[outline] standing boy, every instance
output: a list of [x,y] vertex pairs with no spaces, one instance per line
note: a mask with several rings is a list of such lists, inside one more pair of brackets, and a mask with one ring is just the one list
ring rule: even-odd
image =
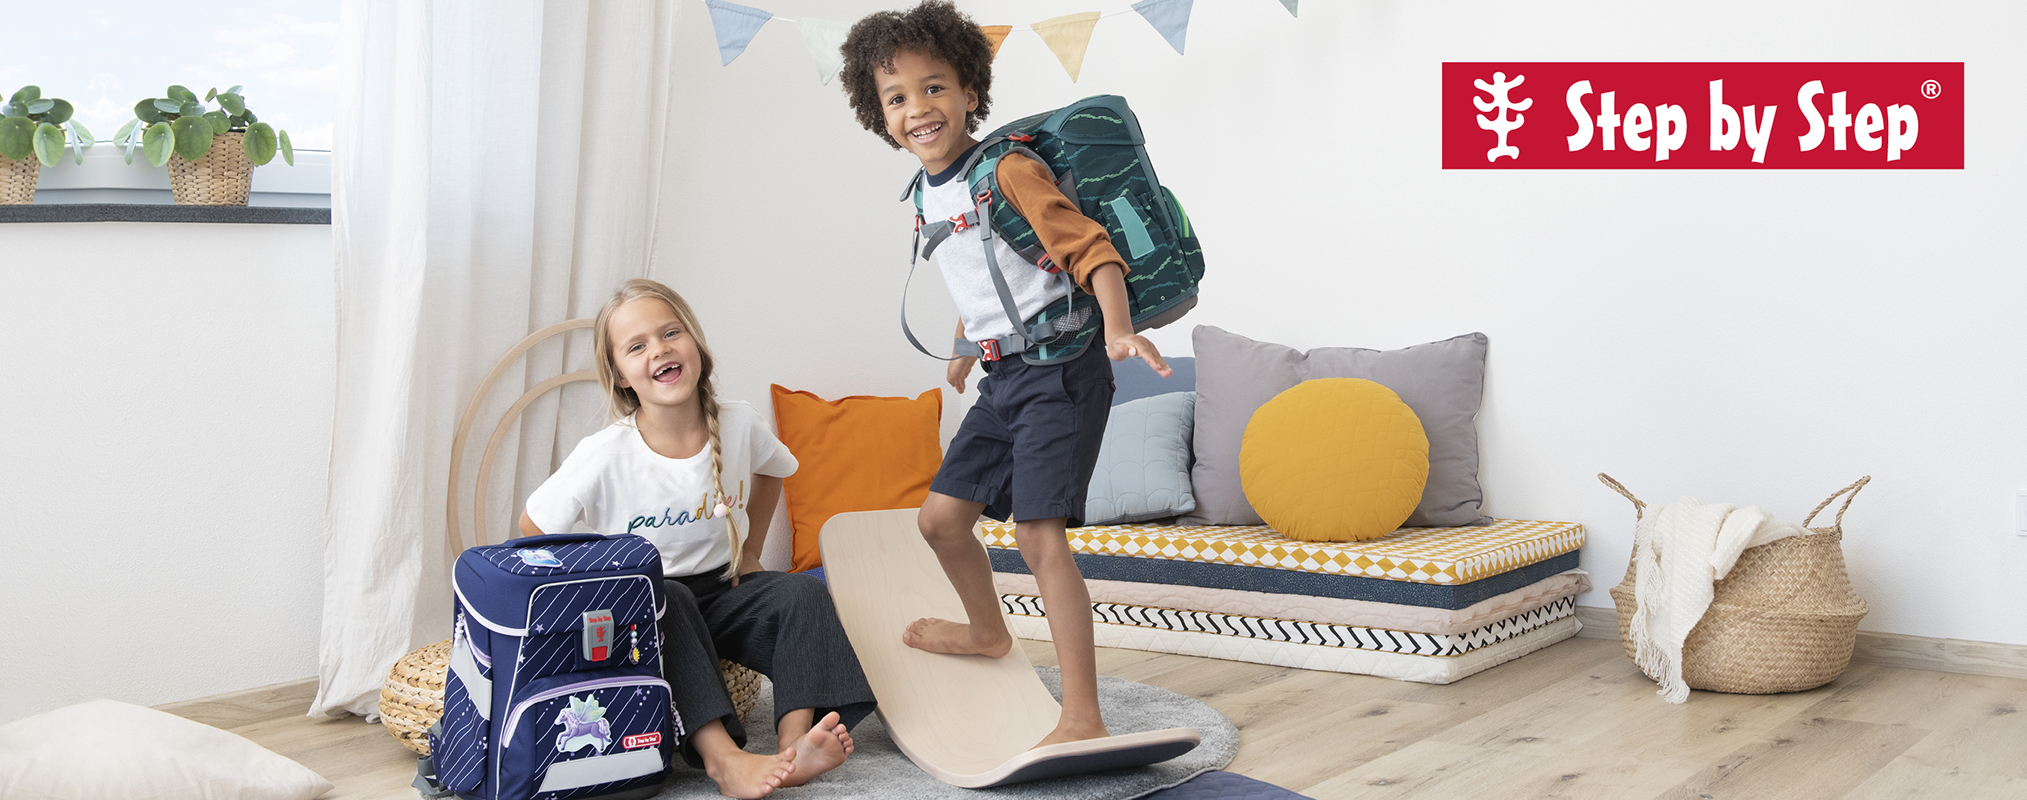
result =
[[[1056,188],[1044,164],[1010,153],[996,167],[1003,198],[1032,225],[1051,259],[1097,301],[1104,320],[1104,350],[1093,348],[1067,362],[1038,366],[1014,356],[986,361],[979,397],[952,441],[919,515],[920,528],[963,602],[969,620],[918,619],[901,635],[907,645],[932,652],[1002,657],[1014,644],[1000,614],[989,558],[972,530],[981,513],[1015,521],[1017,546],[1037,581],[1045,607],[1059,610],[1047,616],[1062,672],[1063,704],[1058,726],[1039,745],[1106,737],[1098,703],[1090,599],[1067,542],[1066,526],[1080,524],[1114,389],[1108,361],[1139,357],[1164,377],[1171,373],[1155,347],[1133,331],[1125,284],[1126,267],[1105,231]],[[861,124],[893,146],[918,156],[927,176],[921,188],[923,218],[938,221],[975,210],[961,167],[978,142],[972,135],[990,108],[992,46],[975,23],[946,0],[927,0],[907,12],[877,12],[854,25],[844,45],[843,83]],[[982,220],[938,246],[936,258],[960,313],[957,338],[981,345],[1014,336],[1015,327],[1061,296],[1058,278],[1017,255],[1000,237],[981,239]],[[985,246],[993,246],[1020,319],[1011,321],[987,269]],[[947,367],[947,380],[960,393],[977,358],[959,356]]]

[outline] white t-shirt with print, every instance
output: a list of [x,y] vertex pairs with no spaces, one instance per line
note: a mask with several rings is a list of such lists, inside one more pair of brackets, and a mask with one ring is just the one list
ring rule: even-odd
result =
[[650,450],[629,416],[583,439],[554,474],[536,489],[526,502],[526,513],[539,529],[548,533],[566,533],[580,517],[600,534],[633,533],[645,537],[659,549],[664,576],[681,577],[721,570],[732,558],[723,518],[712,518],[713,506],[723,501],[744,535],[752,535],[747,509],[755,474],[783,478],[794,474],[799,463],[746,402],[732,401],[720,404],[720,437],[724,452],[722,480],[725,497],[715,496],[711,472],[712,458],[708,447],[689,458],[668,458]]

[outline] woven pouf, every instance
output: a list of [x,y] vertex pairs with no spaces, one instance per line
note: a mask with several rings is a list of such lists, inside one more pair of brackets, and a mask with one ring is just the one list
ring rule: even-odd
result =
[[249,204],[251,176],[255,166],[244,151],[244,132],[229,132],[215,137],[211,147],[204,156],[193,162],[172,154],[168,164],[173,200],[178,205],[212,205],[245,206]]
[[0,154],[0,204],[32,204],[38,181],[41,164],[35,155],[31,154],[24,159],[17,161]]
[[[427,731],[441,718],[451,640],[446,639],[408,653],[397,662],[384,682],[378,706],[383,724],[404,747],[420,755],[429,755]],[[759,696],[761,677],[757,672],[730,661],[720,660],[721,671],[738,716],[743,719],[751,713]]]

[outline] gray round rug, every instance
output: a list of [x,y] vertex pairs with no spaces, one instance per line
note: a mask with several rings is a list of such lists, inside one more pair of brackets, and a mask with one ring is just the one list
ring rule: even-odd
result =
[[[1238,746],[1237,729],[1225,716],[1197,700],[1164,689],[1101,675],[1097,683],[1108,729],[1116,735],[1175,727],[1195,727],[1203,736],[1198,747],[1183,756],[1156,765],[983,789],[963,789],[942,783],[916,767],[890,739],[877,715],[869,716],[852,731],[856,749],[844,765],[803,786],[777,790],[771,797],[863,798],[867,800],[913,800],[933,798],[1046,798],[1050,800],[1128,800],[1181,783],[1203,772],[1224,767],[1234,756]],[[678,762],[673,775],[656,798],[703,798],[720,796],[714,783],[701,771]],[[749,724],[748,752],[775,752],[777,737],[769,721],[773,719],[771,691],[764,685]],[[1060,678],[1055,667],[1036,667],[1036,672],[1052,694],[1060,700]]]

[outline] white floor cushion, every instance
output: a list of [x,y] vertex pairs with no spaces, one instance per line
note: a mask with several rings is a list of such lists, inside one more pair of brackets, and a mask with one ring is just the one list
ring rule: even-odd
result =
[[104,797],[131,800],[311,800],[335,787],[317,773],[231,733],[164,712],[101,698],[0,725],[0,796],[12,800],[75,800]]

